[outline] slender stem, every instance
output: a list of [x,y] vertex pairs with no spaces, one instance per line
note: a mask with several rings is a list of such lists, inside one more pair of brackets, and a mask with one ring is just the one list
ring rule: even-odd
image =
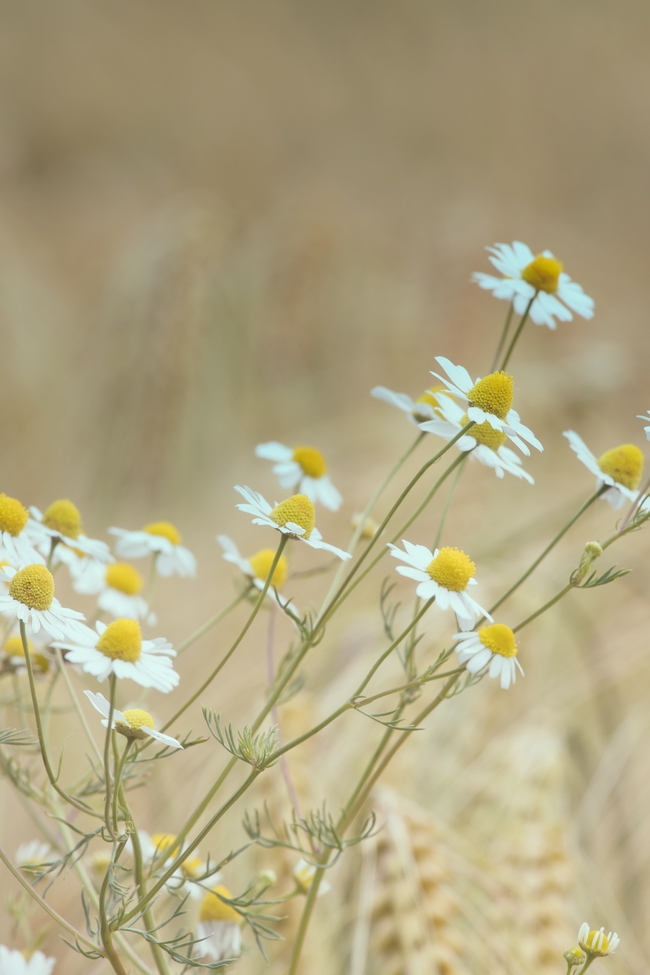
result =
[[51,536],[50,543],[50,549],[48,554],[46,568],[47,566],[48,571],[51,571],[52,560],[53,558],[54,552],[60,540],[59,536]]
[[226,607],[220,611],[176,648],[176,656],[178,656],[198,640],[231,612],[247,595],[251,588],[250,586],[242,592]]
[[514,311],[514,303],[511,302],[506,318],[505,324],[501,334],[491,367],[491,372],[495,372],[510,326]]
[[[147,888],[144,874],[142,853],[140,839],[136,829],[131,836],[134,855],[134,863],[136,882],[140,899],[144,900],[147,895]],[[171,975],[164,952],[159,945],[149,942],[155,963],[160,975]],[[143,913],[143,921],[148,932],[155,932],[156,924],[152,909],[148,908]],[[124,803],[127,809],[126,802],[124,798]]]
[[61,649],[56,646],[54,649],[59,670],[62,675],[75,710],[82,726],[99,762],[103,761],[101,752],[95,741],[77,696],[70,680],[69,674],[64,662]]
[[104,817],[107,829],[112,838],[115,838],[115,832],[112,827],[110,815],[111,813],[111,780],[110,759],[111,741],[113,734],[113,718],[115,706],[116,682],[115,674],[111,673],[109,679],[110,692],[109,697],[109,711],[108,715],[104,748],[105,801],[104,808]]
[[22,728],[28,729],[27,714],[20,684],[20,680],[17,672],[14,672],[12,676],[12,681],[17,708],[19,716],[19,723]]
[[116,952],[112,942],[112,934],[106,912],[105,902],[108,886],[109,870],[107,870],[102,883],[99,898],[99,916],[100,934],[105,951],[106,958],[113,968],[117,975],[127,975],[119,957]]
[[[274,649],[276,605],[272,603],[269,614],[266,649],[267,653],[267,678],[269,690],[273,685],[275,678]],[[299,819],[304,821],[299,800],[290,772],[286,757],[283,753],[280,758],[280,765],[282,774],[291,803]],[[271,710],[273,720],[278,730],[279,744],[282,745],[282,736],[280,728],[280,718],[276,701]]]
[[636,499],[630,506],[619,528],[619,533],[625,530],[635,512],[640,505],[650,489],[650,477],[649,477],[639,492]]
[[438,548],[448,513],[450,509],[454,494],[461,475],[465,468],[464,462],[467,458],[468,454],[466,453],[461,455],[461,461],[457,469],[448,494],[440,519],[433,546],[433,550]]
[[516,331],[510,343],[509,347],[501,366],[501,370],[505,369],[509,361],[529,315],[529,313],[533,303],[537,297],[538,291],[535,291],[535,293],[529,301],[520,321]]
[[118,829],[118,813],[117,815],[118,799],[120,792],[123,772],[128,753],[132,743],[132,738],[127,738],[125,747],[117,765],[115,776],[115,780],[113,794],[112,812],[113,818],[113,830],[117,835]]
[[567,585],[541,607],[531,614],[518,624],[512,628],[514,633],[522,629],[531,622],[542,614],[556,603],[573,588],[577,588],[568,583]]

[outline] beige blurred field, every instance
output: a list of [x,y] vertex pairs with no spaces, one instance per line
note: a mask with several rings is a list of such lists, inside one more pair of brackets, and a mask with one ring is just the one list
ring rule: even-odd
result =
[[[323,450],[346,501],[340,514],[318,518],[325,538],[346,546],[350,521],[413,435],[402,416],[368,396],[376,383],[418,394],[438,354],[485,372],[507,308],[469,282],[472,270],[487,270],[486,244],[523,239],[536,251],[550,247],[596,302],[596,317],[550,330],[529,325],[513,362],[518,410],[547,448],[526,465],[537,481],[534,489],[471,464],[462,481],[444,535],[476,559],[486,601],[494,600],[593,488],[560,434],[575,427],[598,454],[619,442],[646,443],[637,413],[647,412],[650,290],[647,241],[650,216],[650,6],[642,1],[406,0],[402,2],[158,0],[0,2],[0,296],[3,490],[41,508],[59,496],[79,504],[90,536],[164,517],[174,521],[200,562],[196,583],[161,580],[158,591],[159,632],[178,642],[233,597],[233,585],[213,537],[227,532],[247,555],[263,544],[261,530],[234,509],[236,482],[277,495],[270,468],[252,454],[261,439],[314,444]],[[507,695],[487,683],[448,703],[404,749],[374,800],[384,828],[363,852],[356,847],[331,874],[332,891],[318,905],[304,955],[304,975],[558,974],[581,920],[620,932],[622,949],[593,973],[643,975],[650,962],[650,838],[648,760],[648,531],[623,542],[610,559],[634,571],[604,591],[575,593],[526,632],[520,656],[527,675]],[[305,690],[281,712],[286,736],[329,713],[385,644],[378,608],[379,572],[361,588],[307,664]],[[381,729],[355,714],[296,755],[292,768],[305,805],[338,804]],[[214,740],[175,760],[173,791],[157,776],[137,800],[143,827],[173,832],[223,765]],[[205,702],[240,727],[255,714],[264,696],[266,613]],[[593,509],[509,605],[504,622],[514,624],[562,586],[588,540],[609,534],[615,518],[604,503]],[[241,614],[204,639],[179,662],[184,688],[196,683],[244,622]],[[242,891],[252,871],[272,864],[286,890],[290,862],[260,850],[225,871],[229,888]],[[288,960],[284,943],[271,945],[268,966],[248,939],[238,972],[283,974]],[[51,925],[45,946],[60,959],[57,972],[105,974],[65,948]],[[24,815],[3,784],[3,839],[11,851],[24,834]],[[65,874],[47,896],[82,925],[75,876]],[[209,845],[214,858],[242,842],[243,803]],[[279,815],[290,808],[276,767],[246,806],[267,800]],[[297,606],[323,599],[324,581],[313,578],[296,586]],[[442,500],[419,523],[425,541],[434,534]],[[66,776],[76,768],[78,734],[66,740]],[[313,567],[316,552],[296,552],[295,569]],[[293,908],[279,929],[289,939],[297,921]],[[5,923],[4,941],[21,948],[20,934]],[[198,705],[186,727],[202,730]],[[156,700],[162,718],[174,705]]]

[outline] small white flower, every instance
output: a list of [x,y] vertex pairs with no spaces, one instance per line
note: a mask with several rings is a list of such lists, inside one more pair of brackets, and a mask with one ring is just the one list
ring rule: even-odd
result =
[[403,540],[405,553],[390,542],[388,546],[392,556],[408,564],[396,567],[398,573],[419,583],[415,592],[422,600],[428,600],[434,597],[437,607],[442,610],[452,609],[455,613],[460,629],[464,631],[473,628],[475,616],[479,614],[492,621],[490,615],[467,593],[468,586],[477,584],[474,578],[475,565],[465,553],[455,548],[445,547],[431,552],[428,548]]
[[5,579],[10,582],[7,592],[0,592],[0,613],[11,618],[20,620],[29,625],[35,635],[42,629],[55,639],[74,638],[86,628],[82,622],[85,618],[83,614],[63,607],[54,596],[54,581],[51,573],[40,562],[22,567],[18,570],[9,566],[2,566]]
[[466,669],[474,675],[489,665],[488,676],[493,679],[499,677],[501,688],[508,689],[516,680],[516,668],[523,675],[523,670],[517,659],[518,652],[514,632],[502,623],[482,627],[476,632],[467,632],[455,634],[452,639],[457,642],[456,649],[459,662],[466,665]]
[[342,497],[327,475],[327,464],[322,454],[311,446],[300,446],[293,449],[276,442],[268,442],[257,446],[255,450],[256,456],[275,462],[273,470],[277,477],[280,487],[284,489],[298,488],[299,493],[306,495],[312,502],[321,504],[332,511],[337,511],[342,503]]
[[49,553],[52,539],[76,551],[101,562],[109,562],[113,560],[108,545],[102,541],[88,538],[83,532],[80,513],[76,506],[68,499],[61,499],[52,503],[43,514],[35,505],[30,508],[33,519],[28,527],[32,539],[46,557]]
[[118,679],[129,678],[144,687],[152,687],[164,693],[171,691],[179,682],[179,676],[174,670],[170,658],[177,654],[165,639],[142,640],[139,623],[131,619],[118,619],[107,625],[97,621],[95,631],[86,626],[75,638],[75,642],[58,642],[54,645],[66,650],[66,661],[80,665],[84,671],[93,675],[101,682],[114,673]]
[[98,608],[110,614],[115,618],[121,617],[141,620],[145,619],[153,625],[155,618],[150,617],[148,604],[140,594],[144,584],[143,578],[135,568],[127,563],[117,562],[107,565],[86,560],[85,564],[70,565],[73,589],[80,594],[98,595]]
[[200,940],[196,945],[197,956],[207,957],[212,961],[223,961],[237,958],[241,953],[241,916],[227,901],[233,898],[230,892],[225,886],[217,886],[203,897],[199,911],[199,920],[197,924],[197,935]]
[[[247,578],[259,591],[263,589],[276,553],[274,549],[262,549],[255,553],[247,559],[242,557],[236,545],[227,535],[217,535],[216,539],[223,551],[224,560],[236,565]],[[278,592],[286,578],[288,570],[288,562],[284,555],[281,555],[274,571],[272,581],[266,594],[283,608],[287,607],[291,600],[285,599]]]
[[603,957],[611,954],[616,951],[620,943],[620,938],[614,931],[605,936],[604,927],[597,931],[591,930],[588,923],[584,922],[579,929],[578,940],[580,947],[589,955],[596,957]]
[[51,975],[56,962],[55,957],[47,957],[40,951],[34,952],[28,959],[19,951],[10,949],[0,944],[0,975]]
[[[317,867],[302,857],[296,864],[293,870],[293,877],[298,887],[302,893],[307,894],[310,888],[316,873]],[[325,880],[321,880],[318,890],[317,896],[319,897],[324,895],[331,889],[331,885]]]
[[34,840],[20,845],[17,850],[15,856],[16,865],[27,874],[35,876],[42,875],[47,868],[51,859],[55,856],[54,852],[48,843],[38,840]]
[[315,525],[315,511],[313,503],[306,495],[295,495],[272,507],[261,495],[246,487],[236,486],[235,488],[245,499],[246,503],[236,505],[238,509],[254,515],[253,524],[266,525],[304,542],[313,548],[329,551],[343,560],[351,559],[351,554],[322,541],[322,537]]
[[531,299],[534,298],[529,315],[536,324],[545,325],[552,329],[556,328],[556,318],[560,321],[572,321],[571,309],[585,319],[593,318],[594,300],[584,293],[583,289],[564,272],[562,264],[547,250],[537,256],[523,243],[516,241],[511,245],[499,244],[486,248],[491,254],[489,260],[504,277],[499,278],[480,272],[475,273],[471,276],[483,289],[491,291],[495,297],[513,302],[515,312],[522,316]]
[[[143,740],[148,737],[174,748],[180,749],[184,748],[176,739],[155,730],[152,716],[147,712],[137,707],[123,712],[116,709],[113,710],[113,719],[111,727],[127,738]],[[110,709],[110,702],[100,693],[96,694],[86,689],[85,694],[95,709],[103,716],[102,725],[107,728]]]
[[[440,408],[442,401],[447,395],[444,386],[435,386],[430,388],[415,400],[411,398],[408,394],[395,392],[379,385],[371,390],[371,395],[404,412],[411,423],[418,424],[431,420],[440,415]],[[441,393],[443,399],[439,398]]]
[[578,458],[597,478],[597,487],[608,486],[603,496],[614,510],[619,509],[627,502],[636,501],[639,493],[636,489],[641,479],[643,468],[643,456],[639,448],[632,444],[622,445],[605,452],[600,458],[596,458],[576,432],[565,430],[564,435]]
[[[3,646],[3,659],[11,670],[22,674],[26,669],[25,653],[20,632],[10,634],[6,639]],[[52,659],[44,643],[36,640],[30,627],[26,627],[26,636],[34,676],[44,675],[48,672]]]
[[[522,467],[520,457],[504,445],[507,438],[505,433],[496,429],[488,421],[475,426],[456,442],[456,447],[462,452],[471,451],[470,457],[493,469],[499,478],[503,478],[505,472],[534,484],[533,478]],[[430,432],[449,440],[456,436],[468,423],[467,412],[449,397],[445,397],[446,401],[441,406],[441,417],[420,424],[420,429]]]
[[1,493],[0,498],[0,560],[6,561],[15,566],[39,562],[45,564],[45,559],[39,551],[32,537],[33,529],[39,527],[32,524],[28,510],[16,499]]
[[121,558],[136,559],[154,555],[156,570],[161,576],[168,577],[175,574],[184,577],[194,577],[196,573],[196,561],[194,555],[186,548],[181,545],[181,536],[175,526],[169,522],[162,521],[146,525],[142,530],[131,531],[115,527],[109,528],[109,532],[118,538],[115,548],[117,553]]
[[474,383],[465,368],[454,364],[444,357],[436,357],[436,361],[442,366],[449,378],[432,373],[444,382],[447,389],[450,393],[468,403],[467,413],[468,419],[480,425],[487,421],[495,430],[504,432],[519,448],[526,455],[531,454],[525,441],[541,451],[543,447],[529,428],[521,423],[519,415],[511,406],[513,397],[514,383],[511,376],[504,372],[496,372],[479,379]]

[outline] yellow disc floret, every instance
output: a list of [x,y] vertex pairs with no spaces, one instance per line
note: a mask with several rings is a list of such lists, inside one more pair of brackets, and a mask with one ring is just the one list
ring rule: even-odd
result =
[[434,581],[447,590],[459,592],[465,590],[470,580],[475,575],[475,565],[464,552],[456,548],[448,547],[443,547],[429,564],[427,568],[428,574]]
[[609,940],[602,928],[598,931],[594,930],[590,930],[586,936],[580,940],[580,947],[585,951],[595,955],[604,956],[608,954],[609,948]]
[[[496,429],[487,421],[472,427],[468,435],[474,438],[478,444],[483,445],[496,452],[507,441],[507,435],[501,431]],[[464,426],[470,421],[466,413],[460,422]]]
[[502,371],[492,373],[479,380],[467,393],[470,407],[477,407],[488,413],[495,415],[501,420],[505,420],[512,406],[514,383],[512,376]]
[[289,523],[293,523],[304,529],[304,533],[301,537],[308,539],[315,526],[315,509],[313,503],[306,495],[298,494],[283,501],[270,512],[269,516],[277,525],[284,527]]
[[[264,583],[268,576],[276,554],[275,550],[271,549],[263,549],[251,556],[248,561],[256,577]],[[275,569],[270,583],[278,589],[282,587],[286,577],[288,569],[288,563],[285,557],[281,555]]]
[[134,596],[138,594],[143,587],[144,582],[142,577],[136,569],[127,563],[115,563],[108,565],[106,571],[106,582],[108,586],[128,596]]
[[184,861],[181,865],[181,869],[185,877],[191,879],[195,878],[203,873],[205,869],[200,857],[192,857]]
[[431,387],[415,400],[415,407],[413,410],[413,414],[418,421],[425,421],[431,418],[429,414],[422,411],[418,411],[417,404],[423,403],[428,405],[433,408],[433,412],[441,417],[442,414],[440,408],[439,396],[445,394],[445,387],[441,385]]
[[513,657],[517,655],[518,651],[516,644],[514,632],[507,626],[503,624],[493,624],[479,629],[478,634],[480,640],[482,644],[496,654],[506,657]]
[[135,662],[140,658],[142,645],[141,630],[138,622],[130,619],[120,618],[110,624],[99,638],[95,648],[111,659],[117,659],[129,662]]
[[563,270],[563,264],[554,258],[539,254],[521,271],[521,277],[537,291],[543,291],[549,293],[555,293],[558,287],[559,277]]
[[234,908],[229,904],[225,902],[222,898],[232,899],[232,895],[226,887],[220,885],[213,888],[212,892],[206,894],[201,903],[199,913],[199,919],[203,922],[209,921],[218,922],[222,921],[239,923],[241,917]]
[[155,833],[151,835],[151,841],[156,850],[157,854],[165,852],[171,848],[175,842],[176,838],[176,834],[170,834],[159,832],[161,833]]
[[127,724],[125,725],[116,721],[116,730],[127,737],[141,740],[150,737],[141,729],[145,728],[154,729],[154,724],[152,716],[147,712],[139,708],[135,708],[124,711],[123,714]]
[[25,526],[29,518],[29,511],[16,499],[8,496],[3,493],[0,496],[0,531],[7,532],[14,537],[18,536]]
[[69,499],[61,499],[52,503],[45,511],[43,517],[43,524],[53,530],[68,538],[77,539],[82,531],[82,525],[80,513],[77,507]]
[[327,464],[322,454],[315,448],[308,446],[299,446],[294,449],[293,456],[293,460],[299,465],[306,476],[317,479],[323,477],[327,471]]
[[165,521],[160,521],[144,526],[143,531],[152,535],[164,537],[174,545],[181,545],[181,535],[172,523]]
[[641,451],[635,444],[625,444],[605,452],[598,460],[598,465],[603,473],[610,476],[613,480],[631,490],[636,489],[641,481],[644,459]]
[[50,608],[54,595],[54,580],[52,575],[45,566],[38,564],[33,564],[20,569],[11,580],[9,586],[9,595],[29,608],[42,611]]

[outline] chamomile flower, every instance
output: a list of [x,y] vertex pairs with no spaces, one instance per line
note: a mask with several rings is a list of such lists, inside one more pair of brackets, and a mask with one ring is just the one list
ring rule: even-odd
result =
[[174,670],[170,657],[177,655],[170,645],[164,638],[143,641],[139,623],[131,619],[120,618],[107,625],[98,621],[94,631],[87,627],[74,636],[74,642],[56,642],[56,646],[66,650],[66,661],[81,666],[82,670],[93,675],[102,683],[112,673],[119,679],[129,678],[144,687],[152,687],[164,693],[171,691],[179,682],[179,676]]
[[327,465],[324,457],[317,449],[310,446],[299,446],[293,449],[276,442],[268,442],[257,446],[255,450],[256,456],[275,462],[273,469],[281,488],[286,489],[297,487],[299,492],[309,497],[312,502],[321,504],[332,511],[337,511],[342,503],[342,497],[327,475]]
[[[169,833],[155,833],[150,835],[145,831],[138,831],[143,861],[146,865],[151,866],[156,859],[154,874],[163,873],[172,863],[174,858],[185,849],[185,844],[175,848],[171,856],[165,856],[166,852],[173,849],[177,835]],[[168,891],[182,897],[189,895],[192,900],[199,900],[204,896],[205,892],[202,886],[196,880],[204,875],[208,867],[197,854],[187,858],[168,880],[165,886]],[[221,878],[221,874],[213,873],[210,879],[216,884]]]
[[480,614],[493,621],[489,615],[468,593],[468,586],[477,584],[474,578],[475,565],[464,552],[456,548],[444,547],[431,552],[428,548],[403,540],[405,552],[389,542],[388,546],[392,556],[408,564],[397,568],[397,572],[419,583],[416,590],[416,595],[425,600],[435,597],[436,605],[442,610],[452,609],[455,613],[460,629],[464,631],[473,628],[475,616]]
[[[316,873],[317,867],[302,857],[296,864],[293,870],[293,877],[299,890],[304,894],[308,894]],[[325,880],[321,880],[318,890],[317,896],[319,897],[327,893],[331,888],[330,884]]]
[[271,527],[293,538],[299,539],[314,548],[331,552],[343,560],[351,559],[350,554],[323,541],[320,533],[315,526],[315,511],[313,503],[305,494],[294,495],[273,507],[259,494],[246,487],[236,486],[235,488],[244,498],[246,503],[237,505],[238,509],[254,515],[253,523]]
[[196,946],[197,954],[216,962],[237,958],[241,953],[241,917],[228,901],[232,899],[232,895],[226,887],[218,885],[204,896],[199,909],[199,920],[197,924],[197,934],[199,941]]
[[620,943],[620,937],[615,933],[610,932],[606,936],[603,928],[597,931],[591,930],[588,923],[584,922],[579,929],[578,938],[579,946],[588,956],[595,957],[604,957],[611,954],[616,951]]
[[[276,551],[272,549],[262,549],[252,555],[247,559],[242,557],[236,545],[227,535],[217,535],[216,539],[223,551],[224,560],[236,565],[252,584],[260,591],[264,588],[265,583],[276,555]],[[281,554],[275,569],[266,595],[284,607],[289,601],[282,598],[277,591],[283,586],[288,570],[288,560]]]
[[488,422],[495,430],[503,432],[515,443],[524,454],[529,455],[530,451],[525,441],[541,451],[543,447],[529,428],[522,424],[518,413],[511,408],[514,389],[514,382],[511,376],[504,372],[494,372],[473,382],[465,367],[455,365],[444,357],[436,357],[436,361],[442,366],[449,378],[432,373],[444,382],[448,391],[454,396],[468,403],[467,414],[468,420],[473,421],[478,425]]
[[491,291],[495,297],[513,302],[515,312],[521,316],[532,299],[529,315],[536,324],[556,329],[556,321],[572,321],[572,311],[586,319],[592,319],[594,312],[594,300],[584,293],[583,289],[564,272],[562,264],[547,250],[535,256],[525,244],[515,241],[512,245],[499,244],[486,248],[491,254],[489,260],[504,277],[500,278],[480,272],[475,273],[471,276],[483,289]]
[[[505,472],[534,484],[533,478],[522,468],[519,456],[505,445],[507,438],[506,433],[493,427],[488,421],[473,426],[470,431],[456,442],[456,447],[462,452],[471,451],[470,457],[476,459],[486,466],[491,467],[499,478],[503,478]],[[420,429],[430,432],[449,440],[456,436],[468,423],[468,414],[450,397],[446,397],[446,401],[441,406],[441,417],[421,423]]]
[[524,673],[517,659],[518,650],[514,633],[509,627],[503,624],[492,624],[481,628],[476,632],[465,632],[454,635],[459,662],[466,665],[466,669],[474,675],[489,666],[488,675],[491,679],[500,678],[500,684],[503,689],[508,689],[516,680],[516,670]]
[[7,592],[0,592],[0,613],[11,618],[20,620],[29,625],[35,635],[42,629],[52,637],[58,640],[77,637],[86,627],[81,623],[85,618],[81,613],[62,607],[54,595],[55,590],[53,576],[41,562],[21,567],[19,570],[9,566],[2,567],[2,572],[9,583]]
[[[144,740],[150,738],[172,748],[182,749],[183,747],[176,739],[155,730],[152,716],[147,712],[138,708],[128,709],[123,712],[116,709],[113,710],[113,719],[111,727],[128,739]],[[86,689],[85,694],[92,705],[103,716],[102,725],[107,728],[110,709],[110,702],[100,693],[96,694]]]
[[194,577],[196,573],[196,561],[194,555],[181,544],[182,538],[176,527],[167,520],[148,524],[141,530],[131,531],[115,527],[109,528],[109,532],[117,537],[115,549],[118,556],[128,559],[139,559],[152,554],[155,558],[156,571],[162,576],[167,577],[175,574],[184,577]]
[[30,508],[32,517],[30,533],[44,556],[48,554],[53,540],[101,562],[109,562],[113,560],[108,545],[102,541],[88,538],[83,531],[81,516],[77,507],[69,499],[59,499],[51,504],[43,513],[35,505]]
[[405,413],[409,421],[414,424],[419,424],[440,415],[441,397],[445,397],[447,394],[444,386],[438,385],[429,388],[414,401],[408,394],[395,392],[382,386],[375,387],[371,391],[372,396],[383,401]]
[[573,431],[565,431],[564,435],[578,458],[597,478],[597,487],[608,486],[603,496],[614,510],[619,509],[628,501],[635,501],[639,495],[637,489],[642,477],[644,458],[639,448],[632,444],[625,444],[607,451],[598,458],[592,453],[578,434]]
[[[6,638],[3,647],[3,663],[11,670],[15,672],[24,672],[26,668],[24,649],[22,639],[19,633],[13,633]],[[47,653],[43,644],[35,642],[31,630],[27,634],[27,641],[33,672],[35,676],[47,674],[51,661],[50,657]]]
[[25,874],[32,880],[37,880],[46,872],[50,861],[55,858],[54,852],[48,843],[38,840],[33,840],[19,846],[15,855],[15,863],[21,870]]
[[73,589],[80,594],[98,595],[97,607],[115,617],[149,620],[149,606],[140,594],[144,586],[144,579],[138,571],[128,563],[116,562],[107,565],[95,562],[87,562],[79,566],[70,567]]
[[13,565],[21,565],[38,562],[45,562],[43,555],[39,552],[33,537],[33,531],[36,526],[32,523],[29,512],[17,499],[10,497],[3,493],[0,497],[0,559],[4,560]]
[[56,963],[55,957],[47,957],[40,951],[36,951],[27,958],[21,951],[11,950],[4,945],[0,945],[0,975],[51,975]]

